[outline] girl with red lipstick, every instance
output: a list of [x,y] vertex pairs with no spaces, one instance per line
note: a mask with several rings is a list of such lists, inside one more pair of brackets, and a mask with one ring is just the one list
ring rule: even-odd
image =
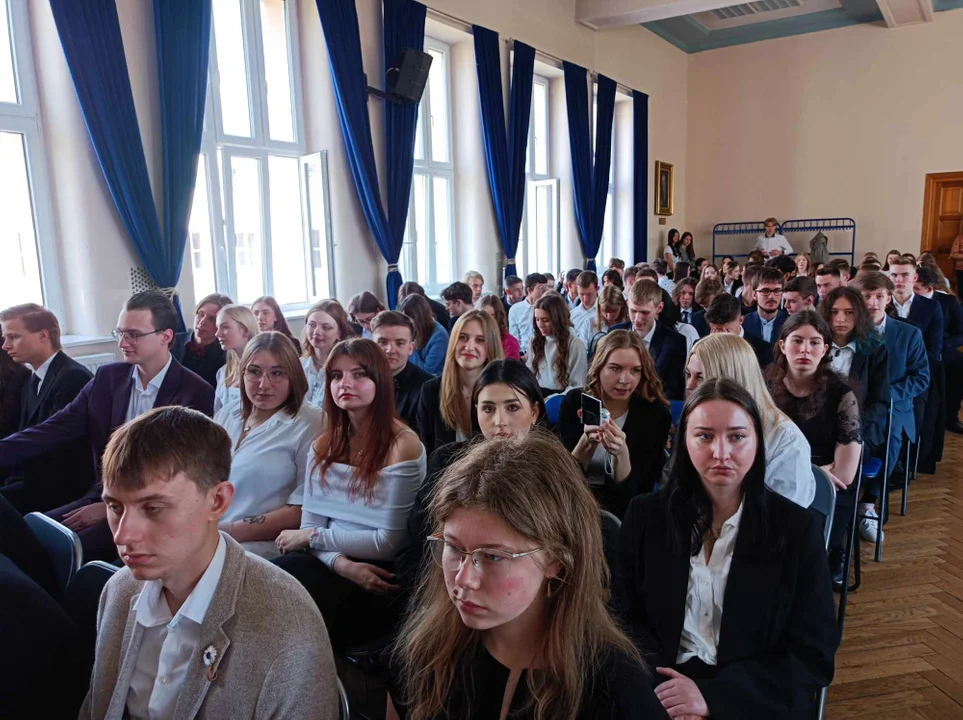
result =
[[[589,484],[603,506],[621,518],[629,501],[640,492],[649,492],[662,473],[665,456],[664,451],[671,424],[671,415],[654,362],[637,333],[627,330],[618,330],[610,333],[600,341],[589,371],[585,387],[570,390],[561,404],[558,427],[559,435],[587,476]],[[580,411],[583,393],[598,399],[611,416],[601,427],[583,424]]]
[[534,431],[523,438],[490,441],[478,445],[446,471],[438,483],[430,504],[431,563],[427,565],[394,651],[388,717],[416,720],[487,720],[509,717],[515,720],[623,720],[667,717],[653,692],[638,653],[613,620],[607,608],[609,572],[603,549],[599,510],[575,463],[551,435]]
[[840,585],[843,579],[845,534],[855,500],[851,487],[857,473],[862,446],[862,436],[860,411],[856,395],[844,379],[832,369],[829,352],[832,345],[832,336],[829,326],[815,311],[801,311],[791,316],[784,325],[774,352],[775,358],[768,371],[773,398],[777,405],[800,429],[810,443],[813,464],[818,465],[828,472],[837,489],[835,514],[830,542],[830,564],[835,584]]

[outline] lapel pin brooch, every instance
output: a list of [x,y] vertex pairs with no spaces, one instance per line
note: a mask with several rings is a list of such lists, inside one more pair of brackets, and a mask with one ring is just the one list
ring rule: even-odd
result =
[[217,675],[216,665],[218,658],[218,653],[216,649],[213,645],[209,645],[204,652],[203,657],[204,664],[207,669],[207,677],[210,682],[216,681]]

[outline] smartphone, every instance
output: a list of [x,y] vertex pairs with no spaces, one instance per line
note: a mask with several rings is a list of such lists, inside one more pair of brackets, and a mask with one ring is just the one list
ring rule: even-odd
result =
[[583,393],[581,397],[581,403],[582,421],[583,425],[592,426],[601,426],[601,415],[602,405],[601,401],[587,394]]

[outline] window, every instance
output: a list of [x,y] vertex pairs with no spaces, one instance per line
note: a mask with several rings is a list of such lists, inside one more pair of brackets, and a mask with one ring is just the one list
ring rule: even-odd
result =
[[[616,132],[617,124],[613,115],[612,147],[608,190],[604,216],[602,237],[596,262],[600,274],[608,268],[608,263],[610,259],[617,256],[617,247],[615,215],[615,184],[617,159],[616,148]],[[593,103],[593,113],[592,117],[593,129],[592,143],[595,148],[596,124],[598,113],[597,98]]]
[[214,0],[208,110],[190,224],[190,252],[196,298],[217,290],[246,305],[263,294],[273,295],[283,307],[301,307],[333,294],[325,157],[318,154],[304,157],[306,146],[300,120],[301,97],[298,67],[297,0]]
[[419,282],[430,294],[437,294],[454,280],[454,240],[453,199],[454,173],[452,147],[449,48],[441,43],[426,37],[425,51],[433,57],[427,85],[419,107],[414,154],[414,170],[409,215],[400,263],[400,269],[405,280]]
[[518,274],[522,277],[531,272],[551,272],[558,275],[560,258],[560,239],[558,219],[559,195],[559,181],[550,175],[549,125],[550,99],[550,84],[547,78],[537,75],[534,79],[532,105],[526,166],[527,181],[525,206],[516,260]]
[[0,0],[0,216],[3,220],[0,230],[0,255],[5,272],[0,287],[0,308],[27,302],[43,303],[59,314],[63,312],[58,280],[39,113],[39,107],[25,0]]

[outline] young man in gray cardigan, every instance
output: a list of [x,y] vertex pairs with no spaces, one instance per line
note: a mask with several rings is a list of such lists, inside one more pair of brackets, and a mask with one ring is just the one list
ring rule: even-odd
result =
[[179,406],[153,410],[114,431],[103,458],[103,493],[110,529],[125,567],[110,579],[100,599],[95,666],[80,718],[235,718],[337,718],[339,710],[336,670],[326,628],[315,603],[296,580],[272,564],[248,554],[234,540],[218,531],[218,522],[230,504],[234,489],[230,483],[231,443],[226,432],[202,414]]

